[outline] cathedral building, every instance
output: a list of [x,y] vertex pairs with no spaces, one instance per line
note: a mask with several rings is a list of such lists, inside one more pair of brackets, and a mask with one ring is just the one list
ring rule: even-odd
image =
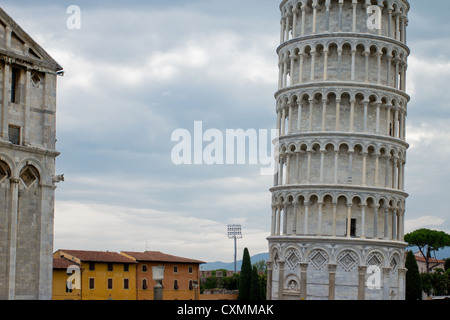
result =
[[284,0],[280,3],[281,21],[280,45],[277,50],[279,58],[279,87],[275,95],[276,103],[277,127],[279,134],[277,163],[279,164],[272,193],[272,213],[271,234],[268,238],[270,257],[268,263],[268,299],[279,300],[325,299],[332,300],[400,300],[405,298],[405,253],[404,230],[406,193],[404,189],[406,153],[409,146],[405,139],[407,105],[410,99],[406,92],[406,77],[407,61],[410,51],[406,43],[406,30],[410,4],[405,0]]
[[4,10],[0,8],[0,299],[50,300],[52,296],[52,264],[55,188],[55,183],[63,178],[55,176],[55,160],[59,153],[55,150],[56,136],[56,97],[57,77],[63,68],[31,38]]

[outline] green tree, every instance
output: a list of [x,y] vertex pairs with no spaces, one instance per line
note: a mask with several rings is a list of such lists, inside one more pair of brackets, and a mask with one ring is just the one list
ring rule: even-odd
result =
[[260,278],[260,300],[264,300],[263,301],[267,299],[267,294],[266,296],[267,290],[267,270]]
[[218,288],[218,279],[215,277],[208,277],[205,282],[203,286],[203,289],[214,289]]
[[258,271],[261,272],[266,272],[266,262],[263,258],[263,260],[261,260],[255,263],[254,266],[256,266]]
[[429,261],[433,252],[435,257],[435,252],[450,245],[450,236],[445,232],[427,229],[420,229],[413,232],[409,233],[404,236],[405,241],[410,245],[408,246],[414,246],[419,248],[419,250],[424,258],[426,263],[427,272],[430,272],[431,269]]
[[258,273],[258,269],[256,265],[254,265],[252,269],[251,278],[250,296],[250,300],[260,300],[260,277]]
[[432,281],[432,275],[429,273],[423,273],[420,275],[421,279],[422,290],[429,296],[431,295],[433,290]]
[[233,276],[229,277],[225,277],[223,280],[223,288],[227,290],[236,290],[238,289],[239,275],[237,274],[233,274]]
[[414,255],[412,251],[408,251],[406,259],[405,266],[407,270],[406,277],[406,300],[422,300],[422,290],[421,279],[419,269]]
[[445,260],[444,268],[445,270],[446,271],[450,269],[450,258],[448,258],[446,259]]
[[445,272],[447,276],[447,294],[450,294],[450,269],[447,269]]
[[434,295],[438,296],[442,296],[447,294],[448,278],[447,274],[445,273],[443,269],[439,268],[436,268],[434,272],[430,275],[432,275],[431,280]]
[[239,291],[238,300],[250,300],[250,291],[251,285],[252,269],[251,260],[249,252],[247,248],[244,249],[242,264],[239,280]]

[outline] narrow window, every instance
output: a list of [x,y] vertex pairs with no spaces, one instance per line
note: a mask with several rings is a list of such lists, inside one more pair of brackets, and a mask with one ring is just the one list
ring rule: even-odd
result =
[[190,266],[188,268],[188,273],[191,274],[193,273],[193,268],[194,267]]
[[13,67],[11,73],[11,102],[14,103],[19,103],[19,87],[20,73],[20,69]]
[[129,264],[124,264],[124,272],[128,272],[129,270]]
[[10,125],[8,128],[9,141],[13,144],[16,145],[20,145],[21,143],[20,127]]
[[179,288],[178,284],[178,280],[174,280],[174,290],[178,290]]
[[95,288],[94,284],[95,284],[94,278],[89,278],[89,289],[93,289]]
[[108,278],[107,284],[108,288],[109,289],[113,289],[113,280],[112,278]]
[[174,266],[173,269],[174,274],[177,274],[178,272],[178,266]]
[[124,289],[129,289],[129,279],[124,279]]
[[90,271],[94,271],[95,269],[95,263],[91,262],[89,264],[89,269]]
[[147,265],[142,265],[142,272],[147,272]]
[[145,290],[148,288],[147,284],[147,280],[145,279],[143,279],[142,282],[142,289]]
[[189,290],[193,290],[193,281],[191,280],[189,280]]
[[113,271],[113,263],[108,263],[107,268],[108,271]]

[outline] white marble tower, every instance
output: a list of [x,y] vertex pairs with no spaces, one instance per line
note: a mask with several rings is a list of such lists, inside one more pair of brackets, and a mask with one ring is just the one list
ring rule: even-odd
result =
[[404,179],[407,145],[405,134],[408,96],[405,92],[407,61],[410,51],[406,44],[409,3],[405,0],[283,0],[281,4],[281,44],[277,50],[279,57],[279,87],[276,93],[277,128],[279,132],[279,168],[272,190],[272,234],[268,237],[270,256],[268,263],[268,299],[280,300],[321,299],[339,300],[404,299],[405,294],[404,241],[405,192]]

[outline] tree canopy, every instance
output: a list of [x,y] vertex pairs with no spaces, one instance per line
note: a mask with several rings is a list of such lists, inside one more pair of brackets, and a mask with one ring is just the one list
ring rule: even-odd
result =
[[450,235],[442,231],[439,231],[427,229],[419,229],[415,231],[410,233],[409,233],[404,236],[405,241],[412,247],[417,247],[425,259],[428,273],[430,270],[429,262],[432,252],[435,257],[435,252],[450,245]]
[[247,248],[244,249],[242,264],[239,282],[239,293],[238,300],[250,300],[251,276],[252,278],[252,267],[251,260],[249,252]]
[[421,279],[418,266],[414,255],[412,251],[408,251],[407,255],[406,260],[405,266],[407,270],[406,277],[406,300],[422,300],[422,288]]

